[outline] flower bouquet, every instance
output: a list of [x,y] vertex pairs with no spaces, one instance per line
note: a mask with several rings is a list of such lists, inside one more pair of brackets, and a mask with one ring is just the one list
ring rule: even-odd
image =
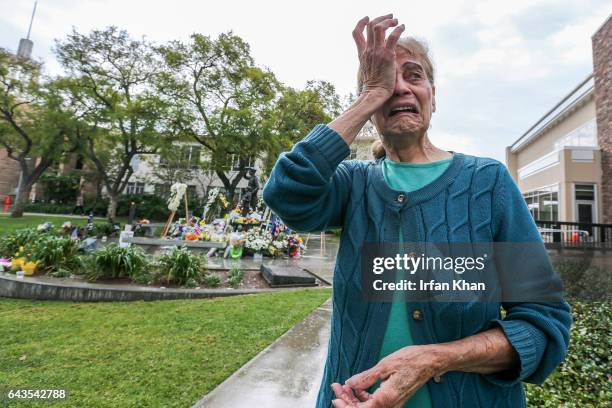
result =
[[268,248],[272,241],[272,237],[269,231],[261,230],[258,226],[248,231],[245,236],[245,249],[250,253],[259,253],[263,251]]
[[203,218],[206,220],[206,223],[211,223],[217,216],[221,214],[229,207],[229,203],[224,194],[220,192],[218,188],[213,188],[215,189],[210,190],[205,206]]
[[34,274],[38,266],[38,262],[28,261],[27,254],[24,253],[24,246],[20,247],[18,252],[16,252],[15,256],[12,260],[11,265],[12,269],[16,271],[23,271],[25,276],[30,276]]
[[287,242],[288,252],[290,257],[295,257],[297,258],[304,254],[306,248],[301,237],[297,234],[292,234],[287,237]]

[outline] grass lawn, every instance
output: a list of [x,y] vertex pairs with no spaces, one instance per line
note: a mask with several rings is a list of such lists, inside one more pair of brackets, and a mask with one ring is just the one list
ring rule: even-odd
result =
[[[311,290],[239,296],[201,300],[111,303],[83,303],[27,300],[0,298],[0,388],[68,389],[69,397],[60,407],[189,407],[332,295],[330,290]],[[49,406],[48,403],[21,403],[16,406]]]
[[[11,218],[9,213],[0,213],[0,234],[24,228],[35,228],[40,224],[47,222],[52,222],[55,227],[60,227],[66,221],[71,221],[72,225],[77,225],[86,226],[87,216],[61,215],[56,214],[40,215],[25,215],[20,218]],[[96,218],[94,223],[99,224],[105,224],[107,219]],[[125,223],[126,219],[118,219],[117,222]]]

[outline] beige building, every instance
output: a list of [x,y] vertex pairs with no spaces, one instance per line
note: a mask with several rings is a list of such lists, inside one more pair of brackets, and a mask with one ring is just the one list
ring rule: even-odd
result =
[[367,122],[365,126],[362,128],[353,142],[349,147],[350,149],[350,155],[346,159],[370,160],[374,158],[371,152],[371,146],[374,141],[379,139],[378,134],[371,122]]
[[601,167],[601,153],[598,146],[594,89],[594,82],[592,74],[564,98],[514,143],[506,149],[506,161],[510,172],[516,181],[526,200],[532,214],[536,220],[596,223],[602,218],[601,187],[602,172]]
[[506,148],[506,165],[524,196],[530,211],[536,220],[589,223],[612,223],[610,198],[612,198],[612,136],[610,132],[612,96],[610,78],[612,74],[610,55],[612,44],[612,21],[610,17],[593,37],[594,72],[579,84],[510,146]]

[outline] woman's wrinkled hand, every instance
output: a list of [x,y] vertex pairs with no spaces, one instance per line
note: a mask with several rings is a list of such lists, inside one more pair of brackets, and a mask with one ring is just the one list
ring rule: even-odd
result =
[[[444,365],[443,360],[444,353],[439,353],[435,345],[425,345],[423,346],[411,346],[405,347],[385,357],[375,366],[370,369],[355,375],[346,381],[344,385],[336,383],[332,384],[332,388],[337,397],[332,402],[335,408],[401,408],[416,392],[422,386],[430,379],[439,373]],[[371,395],[365,390],[375,384],[378,380],[382,380],[381,386]]]
[[[405,27],[403,24],[398,26],[398,20],[394,19],[392,13],[369,21],[369,17],[365,17],[358,22],[353,32],[353,37],[356,42],[360,64],[360,70],[362,77],[362,87],[361,92],[367,92],[377,96],[384,102],[393,95],[396,77],[395,55],[395,47]],[[386,39],[386,32],[390,27],[396,27]],[[364,38],[364,30],[367,26],[367,36]]]

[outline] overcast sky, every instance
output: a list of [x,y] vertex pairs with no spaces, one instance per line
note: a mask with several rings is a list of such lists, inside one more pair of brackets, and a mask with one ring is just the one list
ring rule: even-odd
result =
[[[391,12],[406,26],[406,34],[426,39],[431,49],[436,69],[437,112],[433,116],[430,135],[434,143],[445,149],[504,160],[504,148],[515,140],[557,102],[592,72],[591,37],[612,11],[612,0],[523,0],[482,2],[474,0],[436,1],[347,1],[327,0],[285,1],[109,0],[40,0],[31,35],[34,45],[34,57],[45,62],[49,73],[61,73],[51,50],[55,39],[64,38],[73,27],[82,32],[111,25],[126,29],[135,37],[144,36],[159,43],[174,39],[185,39],[193,32],[214,36],[231,29],[250,44],[257,64],[271,69],[283,83],[302,88],[309,79],[329,80],[341,95],[354,91],[357,65],[356,50],[351,33],[358,19],[366,15],[373,17]],[[34,0],[0,0],[0,46],[15,51],[20,38],[25,37]]]

